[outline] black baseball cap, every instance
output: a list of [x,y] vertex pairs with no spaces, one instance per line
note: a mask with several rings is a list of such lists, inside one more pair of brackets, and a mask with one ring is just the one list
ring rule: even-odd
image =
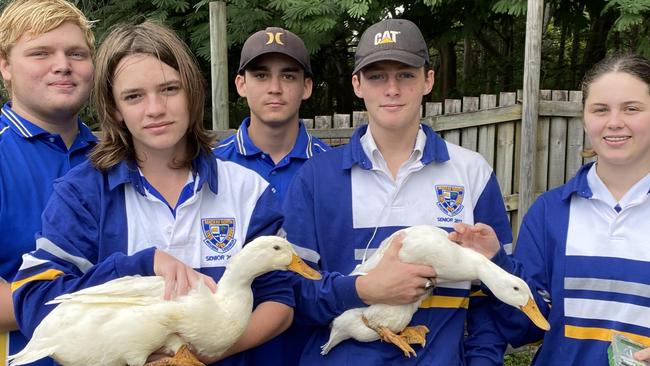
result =
[[279,53],[291,57],[301,65],[306,75],[311,77],[312,73],[309,54],[303,41],[294,33],[278,27],[269,27],[264,30],[259,31],[250,36],[245,42],[241,51],[240,62],[238,72],[240,74],[245,71],[246,67],[256,58],[262,55],[272,53]]
[[413,22],[403,19],[386,19],[372,25],[362,34],[355,53],[355,66],[353,74],[355,74],[365,67],[372,63],[380,61],[395,61],[403,63],[412,67],[419,67],[429,64],[429,59],[428,48],[420,30]]

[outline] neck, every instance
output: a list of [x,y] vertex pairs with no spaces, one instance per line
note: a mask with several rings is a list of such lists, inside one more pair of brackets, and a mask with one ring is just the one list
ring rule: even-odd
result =
[[139,162],[141,171],[147,180],[165,199],[171,207],[176,207],[181,192],[187,181],[190,168],[187,166],[179,168],[174,168],[170,166],[171,160],[167,155],[159,154],[145,154],[146,156],[143,160]]
[[377,127],[372,122],[369,126],[376,145],[384,158],[393,177],[396,178],[398,172],[403,163],[408,160],[413,151],[420,126],[416,124],[407,128],[400,130],[389,130]]
[[299,125],[297,117],[291,122],[283,123],[279,123],[275,125],[270,125],[261,122],[251,114],[250,124],[248,127],[249,136],[253,143],[264,152],[270,155],[271,159],[277,164],[282,159],[289,154],[295,144],[299,130]]
[[496,284],[497,276],[494,276],[495,272],[504,272],[501,268],[482,255],[478,253],[474,252],[476,255],[476,261],[478,262],[476,266],[478,279],[485,284],[488,288],[492,289],[497,288]]
[[246,288],[250,291],[253,280],[263,272],[258,271],[252,271],[251,264],[255,263],[260,259],[256,257],[241,255],[234,256],[228,264],[224,273],[219,282],[219,289],[224,288],[228,289],[235,288]]
[[620,201],[622,198],[629,190],[633,186],[650,172],[650,168],[643,166],[636,167],[627,165],[625,166],[614,166],[596,162],[596,170],[598,175],[615,199],[616,201]]
[[51,134],[56,134],[60,136],[68,148],[71,146],[79,132],[77,122],[78,116],[77,112],[73,114],[65,112],[58,113],[54,113],[47,115],[25,108],[24,109],[20,103],[13,103],[11,107],[16,113]]

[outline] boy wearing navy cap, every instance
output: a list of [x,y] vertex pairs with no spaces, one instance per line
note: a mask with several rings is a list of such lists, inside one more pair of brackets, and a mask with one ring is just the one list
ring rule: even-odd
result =
[[327,145],[316,137],[308,133],[299,117],[299,110],[302,100],[308,99],[311,95],[313,83],[309,54],[302,40],[292,32],[276,27],[270,27],[252,34],[245,42],[241,52],[238,74],[235,79],[235,85],[240,96],[246,98],[251,115],[243,120],[236,134],[224,140],[214,151],[218,157],[236,162],[257,172],[271,184],[273,190],[281,201],[291,180],[300,166],[310,157],[328,149]]
[[[445,141],[429,127],[420,123],[422,97],[431,91],[434,81],[433,71],[429,69],[428,47],[418,27],[406,19],[387,19],[372,25],[362,35],[356,50],[352,84],[356,95],[364,100],[370,123],[357,129],[347,145],[318,156],[305,163],[290,186],[283,209],[288,240],[300,247],[297,252],[320,269],[331,272],[349,273],[378,247],[381,241],[399,229],[420,224],[433,224],[451,232],[456,222],[482,222],[494,227],[503,245],[510,245],[512,238],[500,189],[492,169],[479,154]],[[370,275],[358,277],[348,298],[341,295],[342,286],[322,287],[316,292],[304,281],[298,295],[296,313],[321,325],[306,346],[300,364],[317,365],[501,365],[504,345],[493,329],[485,301],[470,297],[470,282],[439,284],[430,296],[426,297],[413,317],[410,325],[426,325],[429,329],[424,347],[414,346],[418,357],[406,358],[401,350],[393,344],[379,341],[365,343],[350,339],[339,344],[323,356],[319,347],[328,341],[330,323],[338,314],[326,306],[339,299],[351,308],[376,303],[399,304],[410,302],[403,298],[390,298],[386,292],[380,297],[369,296],[364,285]],[[420,278],[421,295],[429,282]],[[310,302],[317,292],[318,302]],[[392,267],[384,273],[398,271]],[[465,328],[470,336],[465,339]]]
[[[236,134],[222,141],[214,151],[217,157],[235,162],[256,172],[269,182],[278,199],[282,201],[291,180],[305,161],[314,155],[328,150],[329,146],[316,137],[309,134],[299,116],[300,103],[311,96],[313,81],[309,54],[303,42],[296,34],[278,27],[269,27],[253,34],[245,42],[240,55],[240,62],[235,82],[239,95],[246,98],[251,114],[243,120]],[[310,329],[294,324],[287,332],[250,351],[252,364],[287,366],[296,365]]]

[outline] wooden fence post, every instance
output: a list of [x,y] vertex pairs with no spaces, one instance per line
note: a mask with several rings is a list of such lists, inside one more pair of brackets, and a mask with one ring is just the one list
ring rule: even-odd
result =
[[[486,126],[480,126],[479,131],[478,152],[482,154],[494,171],[495,165],[495,150],[496,126],[492,125],[488,125]],[[493,108],[496,108],[497,97],[493,94],[480,94],[480,110],[485,110]]]
[[531,183],[535,181],[535,161],[534,156],[536,145],[537,120],[539,111],[539,90],[541,55],[541,46],[544,0],[528,0],[527,7],[527,27],[525,41],[524,80],[524,94],[522,110],[521,142],[519,172],[520,176],[519,183],[518,221],[516,227],[519,227],[524,216],[534,199],[534,185]]
[[228,98],[228,72],[227,49],[226,10],[226,3],[223,1],[209,2],[210,41],[211,61],[212,119],[212,130],[227,130],[229,127]]

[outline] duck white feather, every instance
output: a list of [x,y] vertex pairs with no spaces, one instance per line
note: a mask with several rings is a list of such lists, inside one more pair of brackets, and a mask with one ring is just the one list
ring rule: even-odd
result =
[[[480,254],[450,241],[447,232],[437,227],[428,225],[419,225],[400,230],[384,240],[375,253],[355,270],[353,274],[367,273],[377,265],[397,234],[401,233],[405,234],[399,256],[401,262],[426,265],[433,267],[437,274],[436,283],[465,281],[479,279],[502,301],[525,311],[528,316],[542,328],[549,329],[548,324],[536,307],[530,290],[524,281],[508,273]],[[398,305],[375,304],[367,307],[348,310],[333,320],[329,341],[321,347],[321,354],[325,355],[340,342],[350,338],[363,342],[372,342],[384,337],[376,329],[387,328],[393,333],[399,333],[407,327],[425,296],[414,304]],[[408,340],[403,347],[398,345],[408,357],[414,351],[408,345]],[[416,342],[424,345],[424,331],[420,330],[421,340]]]
[[163,277],[125,277],[73,293],[60,296],[50,303],[59,304],[37,327],[31,340],[22,351],[9,357],[10,365],[22,365],[49,356],[54,358],[58,363],[71,366],[92,365],[143,365],[150,354],[164,346],[176,353],[184,344],[191,344],[200,356],[217,357],[227,350],[239,338],[246,328],[252,311],[253,295],[250,287],[254,278],[272,270],[293,270],[309,278],[318,278],[319,274],[300,261],[290,243],[284,239],[272,235],[255,239],[247,245],[229,262],[214,294],[205,286],[200,285],[186,295],[170,301],[163,300],[164,282]]

